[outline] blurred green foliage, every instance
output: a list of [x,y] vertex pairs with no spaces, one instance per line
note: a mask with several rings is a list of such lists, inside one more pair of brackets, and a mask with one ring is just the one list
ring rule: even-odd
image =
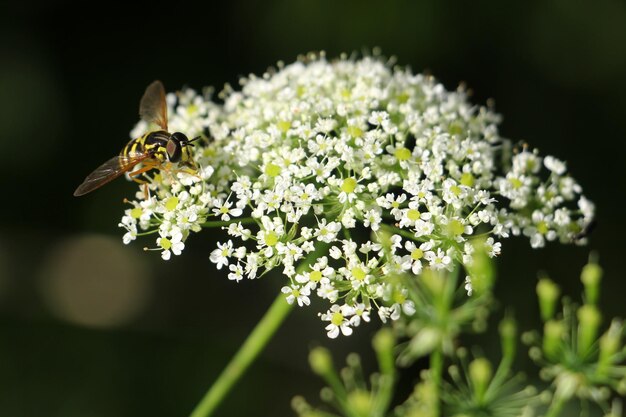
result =
[[[497,110],[505,116],[501,132],[514,140],[524,140],[564,160],[598,208],[598,227],[591,237],[591,248],[599,252],[605,272],[599,303],[607,316],[624,315],[621,252],[626,228],[621,201],[626,191],[626,175],[622,163],[626,150],[626,3],[614,0],[582,1],[498,1],[460,2],[449,0],[405,1],[309,1],[277,0],[262,2],[206,2],[200,10],[186,4],[156,5],[135,13],[128,8],[104,7],[94,13],[67,2],[20,2],[0,5],[0,179],[3,191],[0,222],[0,415],[96,416],[186,415],[278,292],[282,281],[276,276],[234,285],[207,260],[214,241],[206,236],[189,239],[184,256],[165,264],[157,254],[141,252],[141,243],[123,247],[117,224],[133,185],[119,181],[79,200],[71,192],[90,170],[122,149],[137,118],[138,100],[148,82],[160,78],[168,88],[236,85],[239,74],[260,73],[278,60],[290,61],[306,51],[325,49],[329,57],[376,46],[417,71],[430,71],[450,89],[463,80],[474,93],[473,100],[481,104],[494,97]],[[222,407],[223,415],[291,415],[289,400],[297,392],[312,398],[317,385],[305,362],[310,343],[329,344],[338,358],[350,351],[360,351],[367,368],[367,352],[361,352],[378,325],[373,324],[350,337],[329,343],[321,325],[310,311],[298,311],[286,324],[253,369]],[[125,270],[138,267],[148,295],[142,309],[115,323],[85,325],[54,308],[55,298],[48,284],[51,265],[70,267],[74,278],[89,277],[113,259]],[[502,306],[515,310],[521,330],[541,326],[534,294],[537,270],[546,269],[555,277],[575,277],[591,249],[555,246],[533,252],[524,240],[505,241],[495,292]],[[119,244],[116,258],[103,248],[83,262],[58,262],[63,246],[90,235]],[[75,307],[91,308],[90,300],[119,300],[116,280],[86,280],[69,298]],[[487,357],[498,350],[496,323],[489,328],[493,342],[481,347]],[[557,282],[566,294],[579,292],[580,282]],[[409,374],[400,379],[409,391],[412,380]],[[84,255],[67,252],[73,261]]]

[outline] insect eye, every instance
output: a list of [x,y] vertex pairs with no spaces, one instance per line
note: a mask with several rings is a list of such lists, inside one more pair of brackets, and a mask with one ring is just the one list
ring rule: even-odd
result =
[[172,139],[170,139],[167,143],[166,147],[166,151],[168,155],[170,161],[175,162],[176,162],[180,159],[181,153],[181,148],[179,144],[179,143]]
[[176,132],[172,134],[171,138],[176,141],[183,144],[189,142],[189,141],[186,135],[180,132]]

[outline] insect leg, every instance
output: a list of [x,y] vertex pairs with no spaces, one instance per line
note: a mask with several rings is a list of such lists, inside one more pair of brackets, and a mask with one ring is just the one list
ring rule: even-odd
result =
[[130,178],[138,184],[142,185],[143,191],[144,196],[146,200],[149,200],[150,196],[148,185],[149,181],[139,178],[139,175],[144,174],[152,169],[157,168],[157,164],[146,164],[141,168],[129,173]]
[[143,167],[128,174],[133,180],[141,184],[146,183],[148,182],[135,177],[157,167],[155,164],[147,164],[143,166]]

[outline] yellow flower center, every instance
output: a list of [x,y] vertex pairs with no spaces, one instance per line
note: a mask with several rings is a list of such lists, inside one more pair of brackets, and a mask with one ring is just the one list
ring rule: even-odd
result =
[[277,123],[277,127],[282,133],[286,133],[289,130],[291,126],[291,122],[287,121],[280,121]]
[[167,200],[165,204],[165,208],[169,211],[173,211],[177,206],[179,202],[179,200],[177,197],[173,196]]
[[331,319],[331,323],[337,326],[341,325],[344,319],[344,317],[342,314],[338,312],[334,312],[332,315]]
[[347,133],[353,138],[361,137],[363,133],[362,129],[356,126],[348,126],[347,129]]
[[130,213],[131,217],[135,219],[137,219],[141,217],[142,213],[142,209],[138,207],[132,209]]
[[265,170],[265,174],[269,176],[270,177],[275,177],[279,175],[281,171],[281,168],[277,165],[272,163],[268,163],[266,166]]
[[458,220],[454,219],[448,223],[447,228],[450,235],[456,236],[461,235],[464,231],[464,227],[462,223]]
[[168,250],[171,248],[172,244],[170,240],[164,237],[163,236],[160,240],[160,245],[164,250]]
[[419,211],[415,209],[409,209],[407,213],[407,215],[408,219],[412,221],[416,221],[420,219],[421,215]]
[[355,179],[351,177],[344,179],[341,188],[341,190],[346,193],[351,193],[355,190],[357,183],[356,179]]
[[400,161],[404,161],[410,159],[411,155],[411,151],[408,149],[404,147],[397,149],[394,154],[396,158]]
[[265,237],[265,241],[266,245],[273,247],[274,246],[278,243],[278,238],[277,234],[273,231],[271,231],[267,233]]
[[353,276],[356,280],[361,281],[363,281],[364,280],[366,276],[366,272],[361,268],[360,267],[356,267],[351,270],[352,277]]
[[465,172],[467,173],[463,173],[460,181],[462,185],[470,187],[473,187],[475,182],[475,178],[474,177],[471,173]]
[[537,230],[540,234],[545,235],[549,230],[547,223],[544,221],[542,221],[537,224]]
[[318,282],[320,281],[322,277],[322,273],[319,271],[312,271],[310,274],[310,280],[314,282]]
[[523,184],[522,181],[516,178],[510,178],[509,181],[512,186],[514,189],[518,189],[522,187]]

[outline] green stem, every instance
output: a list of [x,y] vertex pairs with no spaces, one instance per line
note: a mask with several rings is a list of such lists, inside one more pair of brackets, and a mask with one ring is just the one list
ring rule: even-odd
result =
[[431,379],[433,386],[433,390],[434,396],[433,403],[434,411],[432,415],[437,416],[441,416],[441,410],[440,412],[441,404],[440,393],[442,380],[443,366],[443,353],[441,348],[439,347],[431,353],[430,358],[430,373]]
[[205,228],[227,226],[233,223],[249,224],[256,223],[258,219],[247,217],[249,218],[233,218],[227,221],[208,221],[204,222],[201,226]]
[[[456,269],[440,278],[444,279],[442,288],[436,293],[433,301],[436,313],[436,319],[439,324],[442,335],[447,329],[447,325],[453,302],[456,289],[457,278],[457,271]],[[444,364],[443,345],[440,343],[430,356],[430,375],[433,386],[434,398],[433,404],[434,410],[434,416],[438,416],[442,415],[441,388],[443,377],[443,368]]]
[[383,328],[374,336],[373,343],[376,352],[379,365],[380,373],[378,381],[378,387],[371,411],[371,416],[385,416],[393,396],[393,390],[395,383],[395,374],[396,370],[395,365],[394,349],[396,342],[392,332],[389,328]]
[[555,417],[559,415],[565,403],[565,402],[562,398],[558,398],[554,400],[553,400],[550,406],[550,407],[545,415],[545,417]]
[[[244,343],[219,376],[192,412],[189,417],[208,417],[212,414],[231,389],[266,345],[292,309],[294,304],[287,304],[284,294],[279,294],[265,314],[247,338]],[[321,252],[327,250],[327,245],[321,245],[312,252],[298,265],[297,272],[302,272],[319,257]]]
[[293,306],[287,303],[283,294],[280,294],[276,299],[248,337],[245,342],[218,378],[193,411],[190,417],[206,417],[211,415],[215,409],[257,356],[275,332],[291,310]]

